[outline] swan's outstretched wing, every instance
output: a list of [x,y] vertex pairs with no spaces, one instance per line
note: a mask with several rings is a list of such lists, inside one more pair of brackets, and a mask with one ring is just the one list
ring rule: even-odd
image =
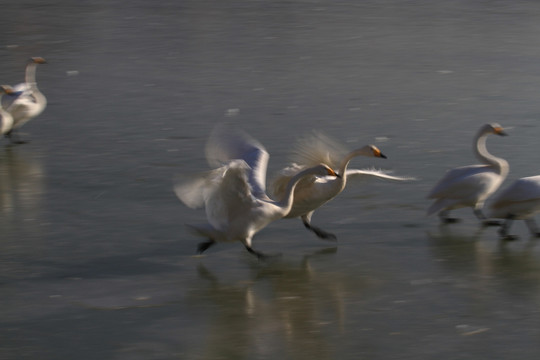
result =
[[224,125],[218,125],[212,132],[206,146],[206,155],[208,163],[213,167],[220,166],[233,160],[240,159],[244,161],[251,169],[248,174],[248,182],[252,188],[254,197],[266,197],[266,176],[269,154],[261,143],[247,134],[238,130],[226,129]]
[[194,209],[204,207],[205,203],[205,199],[207,199],[209,195],[218,186],[220,179],[228,167],[224,166],[217,169],[195,175],[183,176],[177,178],[174,188],[175,193],[180,200],[187,206]]
[[337,168],[347,153],[347,150],[338,143],[338,142],[323,134],[318,132],[313,132],[312,134],[298,140],[292,156],[292,161],[307,167],[315,166],[322,163],[326,164],[332,168]]
[[533,176],[519,179],[514,182],[499,195],[495,199],[491,207],[495,209],[503,207],[513,203],[526,201],[540,199],[540,176]]
[[388,174],[392,171],[383,170],[379,169],[347,169],[346,174],[347,178],[356,178],[373,177],[391,180],[402,181],[407,181],[416,180],[416,178],[412,177],[396,176]]
[[214,184],[205,195],[205,206],[208,222],[215,228],[221,230],[225,230],[230,223],[244,214],[249,215],[249,212],[255,204],[251,191],[251,187],[248,181],[248,174],[252,171],[244,160],[235,160],[225,166],[225,170],[219,178],[213,179]]

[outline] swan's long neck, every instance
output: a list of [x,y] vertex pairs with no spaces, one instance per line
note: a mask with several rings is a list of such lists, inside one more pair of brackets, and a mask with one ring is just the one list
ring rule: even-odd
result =
[[475,139],[473,150],[476,156],[485,164],[493,166],[501,176],[505,177],[508,173],[509,169],[508,163],[503,159],[495,156],[488,152],[486,145],[487,136],[491,133],[479,132]]
[[282,209],[283,213],[286,214],[291,210],[293,204],[294,198],[294,191],[298,183],[304,176],[308,175],[313,174],[313,169],[311,168],[300,172],[291,178],[288,183],[283,196],[280,201],[275,202],[275,205]]
[[37,90],[36,75],[37,64],[32,62],[27,65],[25,73],[25,81],[28,86],[33,89]]
[[346,185],[347,177],[346,172],[348,165],[353,158],[359,156],[363,155],[364,156],[369,155],[369,154],[371,150],[369,150],[365,148],[361,148],[352,151],[345,156],[342,161],[339,167],[339,175],[341,175],[341,178],[337,178],[335,182],[337,185],[338,181],[343,189]]

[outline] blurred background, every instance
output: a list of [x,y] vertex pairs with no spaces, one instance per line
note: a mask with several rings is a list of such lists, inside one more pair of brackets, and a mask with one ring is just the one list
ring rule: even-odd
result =
[[[0,359],[441,359],[537,359],[540,354],[540,251],[522,222],[511,228],[521,239],[507,244],[499,239],[495,228],[482,228],[469,208],[454,212],[463,222],[441,227],[436,217],[426,218],[427,193],[448,168],[478,163],[472,153],[472,138],[483,123],[499,122],[511,136],[488,138],[488,150],[510,162],[510,173],[504,187],[514,179],[538,174],[540,66],[540,4],[536,1],[358,1],[300,0],[67,1],[18,0],[1,4],[0,84],[22,83],[25,63],[30,56],[42,56],[49,62],[37,68],[37,84],[49,101],[44,112],[21,129],[21,137],[30,143],[14,146],[2,138],[0,147]],[[375,180],[351,182],[340,196],[316,212],[312,223],[338,235],[337,244],[320,241],[296,219],[276,221],[255,236],[254,245],[259,251],[283,254],[278,260],[258,261],[239,244],[219,244],[200,257],[195,256],[198,239],[186,231],[184,224],[205,222],[204,210],[187,209],[172,191],[175,177],[209,170],[204,154],[205,141],[214,125],[226,121],[244,130],[262,142],[270,153],[269,178],[288,163],[297,139],[315,129],[335,138],[350,150],[375,143],[389,159],[355,158],[350,167],[377,167],[419,179],[406,183]]]

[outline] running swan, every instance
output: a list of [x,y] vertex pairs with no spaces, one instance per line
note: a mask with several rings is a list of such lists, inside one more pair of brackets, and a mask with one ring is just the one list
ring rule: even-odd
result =
[[508,234],[509,229],[513,220],[524,220],[526,223],[532,236],[540,237],[540,233],[533,217],[536,212],[540,211],[540,175],[535,176],[525,177],[517,180],[495,198],[494,202],[490,205],[490,217],[506,219],[499,232],[506,240],[512,240],[517,237]]
[[428,195],[428,199],[435,199],[434,203],[428,208],[427,216],[437,212],[442,222],[446,223],[450,223],[458,221],[458,219],[448,217],[449,211],[455,209],[466,207],[473,207],[475,216],[487,225],[491,225],[491,223],[486,221],[486,218],[482,211],[486,199],[497,190],[508,174],[509,166],[505,160],[497,157],[489,153],[486,148],[486,139],[488,135],[493,134],[502,136],[507,135],[499,124],[494,123],[482,126],[475,137],[473,151],[483,164],[460,167],[449,170],[445,175],[435,186]]
[[337,142],[322,134],[316,133],[301,140],[298,144],[293,157],[294,163],[290,166],[283,169],[273,181],[273,193],[277,196],[283,196],[291,179],[307,167],[319,163],[324,163],[338,170],[340,177],[318,176],[304,177],[299,183],[294,192],[294,199],[292,208],[285,218],[293,218],[300,217],[305,227],[316,234],[319,238],[329,240],[336,240],[336,236],[311,224],[311,218],[315,210],[331,200],[343,191],[347,183],[347,179],[353,177],[372,177],[396,180],[412,180],[413,178],[400,177],[392,176],[381,170],[369,169],[348,169],[348,164],[354,157],[361,156],[386,158],[377,147],[370,144],[347,153]]
[[42,113],[47,104],[46,98],[40,91],[37,86],[36,79],[36,69],[38,64],[44,64],[46,63],[45,59],[38,57],[33,57],[28,61],[25,72],[25,82],[17,85],[12,88],[16,91],[23,93],[12,101],[8,101],[4,98],[3,106],[13,116],[13,126],[5,134],[13,143],[25,143],[22,141],[13,139],[14,131],[19,128],[27,122]]
[[281,218],[289,212],[293,203],[293,192],[300,179],[310,175],[337,177],[336,173],[326,165],[320,164],[302,171],[288,181],[284,194],[279,201],[275,201],[266,196],[265,181],[269,155],[259,142],[243,133],[226,133],[218,127],[211,135],[206,148],[207,159],[211,165],[224,164],[218,168],[197,177],[190,181],[181,183],[175,186],[175,191],[180,200],[188,207],[195,208],[204,206],[209,224],[189,226],[195,233],[208,238],[208,241],[199,244],[197,252],[201,253],[217,242],[242,242],[247,250],[259,258],[266,256],[252,248],[252,239],[255,234],[272,222]]

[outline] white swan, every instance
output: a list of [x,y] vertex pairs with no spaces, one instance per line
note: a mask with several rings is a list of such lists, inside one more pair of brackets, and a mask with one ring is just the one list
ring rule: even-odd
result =
[[0,135],[4,135],[12,129],[13,125],[13,117],[9,112],[5,111],[2,105],[2,99],[5,94],[12,97],[20,96],[21,92],[15,92],[10,86],[6,85],[1,85],[0,88]]
[[489,217],[507,219],[499,231],[500,234],[507,239],[514,239],[516,236],[509,235],[508,231],[513,220],[525,220],[526,223],[532,235],[536,237],[540,237],[540,233],[533,217],[536,212],[540,211],[540,175],[535,176],[525,177],[517,180],[496,197],[490,206]]
[[36,69],[38,64],[44,64],[46,63],[45,59],[38,57],[33,57],[28,61],[25,72],[25,82],[17,85],[12,88],[16,91],[22,91],[21,95],[11,102],[4,99],[3,105],[6,110],[11,113],[14,122],[12,128],[4,134],[13,142],[18,143],[23,143],[23,141],[13,139],[13,131],[19,128],[27,122],[42,113],[47,104],[46,98],[40,91],[37,86],[36,79]]
[[269,155],[261,144],[244,133],[225,133],[218,128],[210,137],[207,147],[207,157],[210,164],[226,163],[223,166],[188,181],[175,186],[175,192],[182,202],[189,207],[195,208],[205,206],[208,224],[197,226],[190,226],[194,232],[210,239],[198,245],[198,252],[201,253],[217,242],[229,242],[238,241],[242,242],[248,251],[260,258],[265,256],[252,248],[252,239],[255,234],[273,221],[280,219],[289,212],[293,202],[293,192],[299,180],[307,175],[332,176],[337,176],[333,170],[327,166],[322,164],[302,171],[292,178],[288,183],[283,196],[279,201],[274,201],[267,196],[265,190],[265,180]]
[[435,186],[428,195],[428,199],[435,199],[434,203],[429,207],[427,214],[429,215],[438,212],[441,221],[448,223],[457,221],[457,219],[449,218],[448,214],[450,210],[466,207],[473,207],[474,213],[478,219],[486,221],[486,218],[482,212],[482,209],[487,198],[497,190],[508,174],[509,168],[508,164],[504,159],[496,157],[488,152],[486,148],[486,139],[489,134],[503,135],[507,135],[499,124],[487,124],[481,127],[474,139],[473,146],[473,150],[476,155],[484,164],[459,167],[448,171],[445,175]]
[[311,220],[314,211],[341,193],[345,188],[348,178],[355,177],[374,177],[395,180],[413,180],[409,178],[392,176],[381,170],[369,169],[347,169],[349,163],[354,157],[362,156],[386,158],[377,147],[370,144],[347,153],[337,142],[322,134],[316,133],[299,141],[297,145],[293,159],[295,163],[288,167],[283,169],[274,180],[272,185],[273,193],[277,196],[283,196],[288,182],[301,171],[307,167],[319,163],[324,163],[337,170],[340,177],[318,177],[312,176],[303,178],[295,189],[293,206],[285,218],[293,218],[300,217],[305,227],[322,239],[335,240],[335,235],[312,225]]

